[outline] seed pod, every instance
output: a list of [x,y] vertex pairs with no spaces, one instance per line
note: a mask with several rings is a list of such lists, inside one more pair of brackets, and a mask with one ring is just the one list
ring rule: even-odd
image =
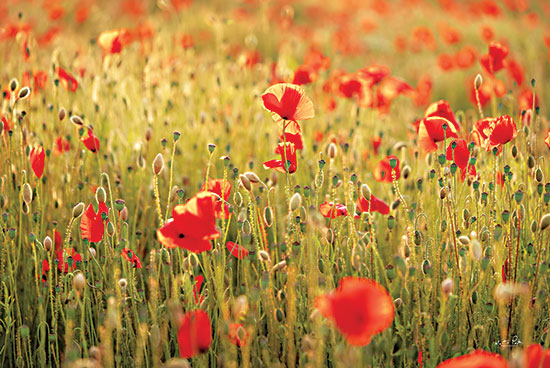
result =
[[255,172],[246,172],[242,175],[245,175],[252,184],[257,183],[261,182],[261,181],[257,174],[253,173]]
[[291,211],[295,211],[297,209],[301,206],[302,200],[301,196],[299,193],[295,193],[291,198],[290,203],[290,209]]
[[111,237],[113,237],[115,233],[115,229],[113,224],[111,223],[113,222],[108,222],[107,225],[107,234]]
[[17,98],[21,100],[27,98],[30,94],[31,91],[29,87],[27,86],[26,86],[22,88],[21,89],[18,93],[18,94]]
[[106,199],[106,193],[103,187],[99,186],[96,190],[95,196],[98,203],[105,203]]
[[371,191],[369,187],[365,182],[363,185],[362,183],[360,190],[361,188],[361,194],[365,199],[370,200],[372,195]]
[[82,126],[84,125],[81,117],[77,115],[73,115],[72,117],[71,115],[70,121],[77,126],[81,127]]
[[269,255],[270,254],[263,250],[260,250],[259,252],[259,256],[261,260],[270,264],[271,260]]
[[162,172],[164,165],[163,157],[161,153],[158,153],[154,160],[152,165],[153,171],[155,175],[159,175]]
[[474,86],[476,90],[479,90],[483,82],[483,78],[482,78],[481,74],[478,73],[475,78],[474,82]]
[[273,216],[273,211],[272,207],[268,206],[266,208],[265,206],[263,213],[263,217],[265,224],[267,227],[271,227],[273,224],[273,220],[274,214]]
[[32,190],[29,183],[25,183],[23,186],[22,191],[22,196],[23,200],[26,204],[30,204],[32,200],[33,196]]
[[239,177],[240,179],[241,184],[247,191],[251,191],[252,189],[251,183],[247,176],[241,174]]
[[518,154],[518,150],[516,145],[513,145],[511,151],[512,157],[515,159],[516,158]]
[[84,203],[81,202],[79,203],[73,207],[72,215],[74,219],[75,219],[81,216],[84,211]]

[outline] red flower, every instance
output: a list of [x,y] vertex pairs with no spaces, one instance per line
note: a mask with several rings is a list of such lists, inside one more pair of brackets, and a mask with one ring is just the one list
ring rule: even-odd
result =
[[356,204],[357,211],[361,212],[378,212],[383,215],[387,215],[389,212],[389,206],[385,202],[371,194],[370,200],[366,199],[362,196],[359,197]]
[[123,248],[122,252],[121,254],[124,259],[132,264],[134,268],[140,269],[142,266],[140,259],[137,256],[133,251],[127,248]]
[[[242,324],[236,323],[231,323],[229,326],[229,338],[230,342],[237,346],[242,347],[246,345],[249,334],[246,330]],[[239,331],[243,331],[242,334],[242,339],[239,335]]]
[[123,47],[131,43],[132,39],[131,33],[126,29],[122,28],[122,29],[111,30],[102,32],[98,37],[97,42],[104,52],[113,54],[120,53]]
[[454,57],[456,65],[461,68],[464,69],[470,68],[474,63],[477,57],[477,53],[475,47],[467,45],[457,52]]
[[243,259],[247,256],[248,256],[249,252],[248,250],[240,245],[233,242],[227,241],[226,246],[230,253],[235,257],[239,259]]
[[448,120],[444,120],[444,118],[435,116],[431,117],[428,117],[421,120],[418,126],[418,145],[427,153],[433,152],[437,150],[437,143],[445,140],[445,138],[458,138],[457,132],[453,124],[449,124]]
[[499,153],[502,149],[502,145],[507,143],[515,138],[518,134],[516,125],[512,118],[506,115],[495,118],[487,118],[477,121],[474,125],[472,132],[472,138],[476,144],[484,148],[489,152],[494,148],[497,148]]
[[[518,100],[518,106],[520,110],[525,110],[532,109],[533,107],[533,91],[529,89],[526,89],[519,95]],[[535,98],[534,105],[535,108],[539,106],[538,96],[535,95],[534,100]]]
[[518,86],[522,86],[524,79],[524,72],[523,68],[516,60],[512,59],[508,59],[506,65],[507,70],[511,78],[515,81]]
[[82,258],[80,254],[76,252],[72,247],[70,250],[70,254],[64,263],[64,250],[60,249],[57,251],[58,271],[66,273],[74,271],[78,265],[82,262]]
[[[220,218],[229,219],[229,207],[227,203],[229,199],[231,190],[231,185],[228,180],[218,179],[211,179],[208,181],[207,190],[208,192],[216,194],[218,196],[216,197],[215,214],[216,218]],[[200,190],[203,191],[205,190],[205,184],[203,184]]]
[[184,50],[185,50],[194,46],[194,39],[192,35],[190,34],[185,34],[181,37],[180,42],[181,44]]
[[70,142],[64,137],[57,137],[55,142],[54,153],[57,156],[62,154],[70,150]]
[[311,83],[314,79],[313,71],[306,65],[301,65],[303,66],[298,67],[294,73],[294,75],[292,83],[298,85],[302,85]]
[[369,344],[373,336],[383,331],[392,324],[394,315],[394,306],[393,301],[386,289],[375,281],[357,277],[343,277],[337,289],[330,293],[318,296],[315,301],[315,306],[324,316],[333,320],[337,328],[344,336],[349,344],[356,346],[364,346]]
[[293,143],[295,146],[296,150],[302,150],[303,148],[303,144],[302,137],[300,133],[295,133],[295,134],[287,132],[285,132],[284,137],[282,133],[279,141],[284,142],[286,139],[286,142]]
[[88,150],[89,150],[94,153],[98,152],[100,147],[100,143],[99,140],[95,134],[94,134],[92,129],[88,129],[88,132],[86,136],[81,136],[81,140]]
[[[91,203],[87,208],[82,217],[80,225],[82,239],[87,239],[91,242],[98,242],[103,239],[104,231],[104,223],[102,213],[108,214],[108,207],[101,201],[98,206],[98,210],[96,213]],[[106,223],[109,221],[107,217]]]
[[356,97],[360,98],[363,94],[363,86],[361,82],[356,78],[349,78],[351,79],[346,78],[340,82],[339,87],[339,91],[343,97],[348,98]]
[[314,109],[313,104],[310,99],[306,96],[303,88],[297,85],[288,83],[279,83],[269,87],[262,96],[263,107],[267,110],[272,112],[273,119],[276,121],[283,120],[293,120],[293,121],[310,119],[314,117]]
[[[264,162],[263,165],[265,169],[275,169],[276,171],[284,173],[288,168],[288,173],[292,174],[292,173],[296,172],[297,166],[296,147],[294,143],[287,142],[284,151],[283,150],[284,143],[279,143],[278,147],[277,147],[275,152],[281,155],[281,160],[272,160]],[[285,165],[285,159],[288,164],[289,165]]]
[[41,280],[42,282],[46,282],[48,281],[47,274],[48,273],[50,268],[49,269],[49,264],[47,260],[45,258],[42,263],[42,275]]
[[486,71],[491,75],[499,71],[505,66],[504,61],[509,51],[507,47],[497,42],[490,42],[488,54],[483,55],[480,60],[481,64]]
[[523,350],[524,362],[526,363],[525,368],[550,368],[550,349],[543,349],[542,345],[536,344],[532,344]]
[[195,283],[193,287],[193,291],[195,299],[195,302],[198,304],[202,303],[203,299],[204,299],[202,295],[200,295],[200,292],[201,286],[204,281],[204,276],[200,275],[197,275],[195,278]]
[[448,102],[444,100],[440,100],[429,105],[425,112],[425,117],[441,117],[449,121],[448,126],[450,122],[453,126],[455,131],[459,131],[460,127],[452,110]]
[[544,143],[545,142],[549,149],[550,149],[550,128],[547,134],[547,138],[546,136]]
[[158,239],[165,247],[170,248],[180,247],[196,253],[211,250],[211,245],[210,240],[217,238],[221,235],[216,229],[215,224],[215,198],[212,194],[203,191],[198,193],[185,204],[176,205],[173,209],[172,214],[173,217],[166,222],[163,227],[157,230],[157,235]]
[[454,139],[447,148],[446,153],[446,159],[455,163],[459,168],[463,169],[467,167],[470,155],[470,153],[468,149],[468,145],[464,139]]
[[36,146],[31,150],[30,155],[30,161],[32,169],[35,174],[39,179],[42,177],[44,170],[45,153],[43,147],[39,146]]
[[438,365],[438,368],[508,368],[509,366],[507,362],[503,357],[499,355],[494,353],[490,353],[482,350],[477,350],[472,353],[447,360]]
[[335,204],[332,202],[325,202],[319,205],[319,210],[322,215],[326,218],[331,218],[333,219],[342,216],[347,216],[347,209],[345,205],[337,203]]
[[178,332],[178,341],[180,356],[183,358],[190,358],[207,351],[209,348],[212,340],[211,331],[211,323],[208,314],[204,311],[199,309],[191,312],[187,312],[182,318]]
[[[393,181],[392,174],[392,170],[395,174],[395,180],[400,179],[400,171],[399,160],[395,155],[390,155],[378,162],[374,170],[373,174],[376,181],[381,182],[385,182],[390,183]],[[390,162],[391,159],[395,159],[397,162],[396,166],[392,169]]]
[[57,67],[57,73],[61,83],[65,88],[67,90],[73,92],[75,92],[78,87],[78,83],[76,79],[70,74],[62,68],[61,67]]

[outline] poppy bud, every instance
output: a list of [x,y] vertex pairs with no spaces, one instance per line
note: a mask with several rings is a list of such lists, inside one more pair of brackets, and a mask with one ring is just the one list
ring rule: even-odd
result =
[[248,311],[249,307],[248,297],[246,295],[242,295],[238,297],[237,297],[234,302],[232,308],[233,317],[237,320],[244,318]]
[[79,292],[83,290],[86,285],[86,279],[83,273],[81,272],[80,272],[76,274],[73,279],[73,288]]
[[445,187],[441,188],[439,195],[440,193],[440,199],[444,199],[447,195],[447,191]]
[[246,190],[251,191],[252,189],[252,187],[250,181],[247,176],[246,176],[242,174],[239,177],[241,184]]
[[533,156],[531,155],[528,157],[527,164],[529,168],[530,169],[534,168],[535,164],[535,160]]
[[43,245],[46,251],[49,252],[52,248],[53,243],[51,238],[48,236],[46,236],[43,241]]
[[153,171],[155,175],[159,175],[162,172],[164,165],[163,157],[161,153],[158,153],[154,160],[152,165]]
[[211,143],[212,144],[208,144],[208,151],[212,154],[214,151],[216,147],[216,145]]
[[328,147],[327,150],[327,154],[329,158],[333,159],[335,158],[337,153],[337,149],[336,145],[332,142],[331,142]]
[[550,213],[548,213],[541,217],[540,224],[540,230],[543,231],[550,226]]
[[107,234],[111,237],[113,237],[115,233],[115,229],[113,224],[111,223],[113,222],[109,222],[108,224],[107,222]]
[[73,115],[72,117],[71,115],[70,121],[77,126],[83,126],[83,121],[81,117],[77,115]]
[[286,261],[282,261],[276,264],[275,264],[271,270],[271,272],[275,272],[284,269],[286,266]]
[[443,280],[441,284],[442,293],[443,293],[445,297],[447,297],[452,293],[453,287],[453,280],[449,278],[448,278],[444,280]]
[[544,179],[543,173],[539,166],[537,169],[535,173],[535,178],[538,183],[541,183]]
[[19,87],[19,83],[17,79],[15,78],[14,78],[10,81],[9,85],[10,91],[13,92]]
[[120,214],[122,221],[127,221],[128,217],[128,211],[126,206],[124,206],[124,207],[120,213]]
[[360,189],[361,191],[362,196],[366,199],[369,200],[371,199],[371,195],[372,195],[371,191],[368,185],[366,184],[362,184]]
[[27,98],[30,94],[31,91],[29,87],[28,86],[24,86],[19,92],[17,98],[19,99],[23,99]]
[[91,248],[91,246],[88,250],[88,251],[93,258],[95,258],[96,254],[96,252],[95,248]]
[[474,259],[478,261],[481,259],[482,255],[482,247],[480,242],[476,239],[474,239],[471,243],[470,248],[471,254]]
[[512,153],[513,158],[516,158],[518,154],[518,150],[516,145],[513,145],[511,151],[511,155]]
[[411,170],[410,166],[409,165],[405,165],[402,170],[402,175],[404,179],[407,179],[409,177]]
[[300,207],[302,202],[302,199],[299,193],[295,193],[291,198],[290,203],[290,210],[293,211],[294,211]]
[[84,211],[84,203],[81,202],[79,203],[73,207],[72,215],[74,219],[75,219],[81,216]]
[[58,112],[58,117],[59,121],[63,121],[66,115],[66,111],[65,108],[62,107]]
[[23,200],[26,204],[30,204],[31,200],[32,202],[33,195],[32,190],[29,183],[25,183],[23,186],[22,191],[22,196]]
[[265,207],[264,210],[263,216],[265,224],[267,227],[271,227],[273,223],[273,218],[274,216],[272,207],[268,206],[269,207]]
[[119,286],[122,290],[123,291],[125,291],[128,283],[127,284],[127,280],[125,278],[121,278],[118,282]]
[[483,82],[483,78],[482,78],[481,74],[477,74],[475,78],[474,85],[474,86],[477,91],[481,86]]
[[458,240],[459,240],[461,244],[466,245],[468,245],[470,243],[470,239],[466,236],[463,235],[458,238]]
[[260,250],[259,253],[260,259],[265,262],[270,263],[271,261],[269,254],[265,251],[264,250]]
[[259,177],[253,172],[246,172],[242,175],[245,175],[250,182],[251,183],[258,183],[261,181]]
[[106,200],[106,193],[103,187],[99,186],[96,190],[95,196],[98,203],[104,203]]

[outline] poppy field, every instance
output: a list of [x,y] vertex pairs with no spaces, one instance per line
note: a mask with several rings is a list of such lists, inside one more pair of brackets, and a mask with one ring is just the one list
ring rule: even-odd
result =
[[120,0],[8,0],[0,3],[0,227],[0,367],[424,367],[533,368],[550,366],[550,130],[549,115],[550,5],[546,0],[269,0]]

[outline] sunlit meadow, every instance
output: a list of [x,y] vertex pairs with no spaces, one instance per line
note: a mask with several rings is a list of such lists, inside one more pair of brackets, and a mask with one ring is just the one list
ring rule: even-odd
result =
[[1,127],[0,132],[0,366],[5,367],[523,367],[550,367],[550,253],[550,125],[547,118],[550,46],[550,4],[543,0],[324,0],[218,1],[194,0],[6,0],[0,4]]

